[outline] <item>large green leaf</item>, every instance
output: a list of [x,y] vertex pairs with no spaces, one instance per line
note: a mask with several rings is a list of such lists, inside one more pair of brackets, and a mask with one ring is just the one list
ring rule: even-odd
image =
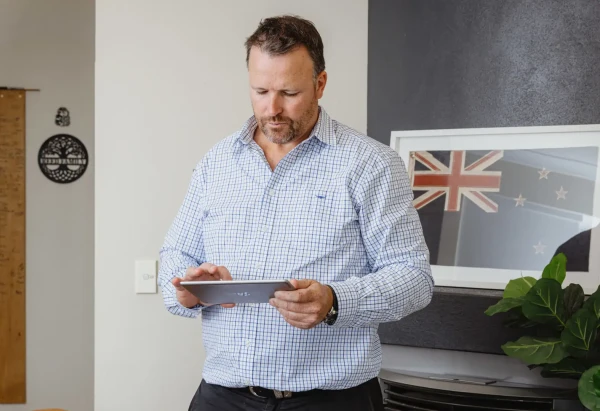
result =
[[485,312],[486,315],[491,316],[502,312],[506,312],[514,308],[518,307],[522,305],[524,301],[523,296],[518,298],[503,298],[497,303],[489,307]]
[[596,371],[592,376],[594,391],[597,396],[600,396],[600,371]]
[[560,284],[555,279],[543,278],[536,282],[534,286],[530,289],[525,298],[522,308],[524,315],[531,320],[541,323],[559,325],[564,327],[565,323],[564,316],[564,306],[563,291]]
[[537,281],[534,277],[522,277],[521,278],[513,279],[508,282],[506,286],[503,294],[503,298],[515,298],[524,297],[531,288]]
[[567,357],[555,364],[545,364],[540,374],[543,378],[570,378],[579,379],[583,373],[587,368],[586,364],[581,360]]
[[511,357],[518,358],[526,364],[536,364],[557,363],[567,356],[563,346],[562,341],[558,338],[538,338],[527,336],[523,336],[516,341],[504,343],[501,347],[506,354]]
[[591,312],[595,315],[597,319],[600,319],[600,298],[593,296],[592,296],[588,298],[584,304],[584,308],[588,309]]
[[593,312],[597,319],[600,319],[600,285],[595,292],[585,301],[583,306]]
[[564,290],[564,298],[565,314],[565,318],[569,318],[583,306],[585,294],[583,288],[578,284],[572,283],[567,286]]
[[561,338],[568,352],[575,357],[583,357],[588,353],[595,341],[597,333],[597,325],[598,321],[594,314],[590,311],[583,308],[576,313],[567,321],[565,329],[561,332]]
[[592,410],[600,409],[600,388],[598,383],[598,379],[600,376],[600,365],[597,365],[590,368],[583,373],[578,383],[578,396],[580,401],[587,409]]
[[503,322],[503,326],[510,328],[529,328],[534,327],[539,325],[537,322],[530,320],[526,317],[524,315],[522,311],[522,307],[508,312],[507,318]]
[[546,266],[543,271],[542,276],[543,279],[552,279],[556,280],[560,284],[562,284],[566,276],[566,269],[567,257],[562,253],[560,253],[555,256],[552,259]]

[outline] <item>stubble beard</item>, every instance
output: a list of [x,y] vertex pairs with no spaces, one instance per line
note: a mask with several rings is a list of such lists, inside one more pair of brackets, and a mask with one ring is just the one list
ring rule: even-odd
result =
[[[263,135],[272,143],[282,145],[294,141],[311,130],[307,130],[308,125],[318,108],[317,100],[315,100],[298,120],[293,120],[287,117],[277,116],[276,117],[260,118],[258,122]],[[286,123],[280,130],[274,130],[268,126],[268,122]]]

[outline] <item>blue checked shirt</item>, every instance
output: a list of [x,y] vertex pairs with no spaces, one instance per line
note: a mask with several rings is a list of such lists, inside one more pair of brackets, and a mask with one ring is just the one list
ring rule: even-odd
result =
[[[429,304],[433,290],[428,251],[418,216],[412,205],[413,196],[406,170],[401,158],[392,149],[333,120],[321,107],[319,117],[310,137],[287,154],[272,172],[261,149],[253,140],[257,120],[250,118],[241,130],[220,142],[207,153],[194,170],[187,193],[160,251],[159,281],[167,309],[174,314],[189,317],[201,316],[206,359],[202,376],[209,382],[230,387],[254,385],[278,390],[341,389],[352,387],[378,375],[381,364],[381,349],[377,331],[378,323],[398,320]],[[338,297],[339,315],[333,327],[322,323],[309,330],[296,328],[286,323],[278,311],[268,304],[240,304],[230,309],[214,306],[188,309],[179,304],[170,279],[183,276],[187,268],[207,262],[227,267],[234,280],[305,278],[331,285]]]

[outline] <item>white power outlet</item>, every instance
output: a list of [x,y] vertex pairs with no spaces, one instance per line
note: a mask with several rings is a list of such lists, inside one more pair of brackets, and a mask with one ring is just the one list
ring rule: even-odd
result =
[[136,293],[157,293],[157,260],[137,260],[135,263],[135,289]]

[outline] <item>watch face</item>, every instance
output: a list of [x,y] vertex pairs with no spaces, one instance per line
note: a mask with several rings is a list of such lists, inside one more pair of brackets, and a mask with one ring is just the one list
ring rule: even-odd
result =
[[328,313],[323,321],[328,325],[333,325],[333,324],[337,318],[337,311],[332,307]]

